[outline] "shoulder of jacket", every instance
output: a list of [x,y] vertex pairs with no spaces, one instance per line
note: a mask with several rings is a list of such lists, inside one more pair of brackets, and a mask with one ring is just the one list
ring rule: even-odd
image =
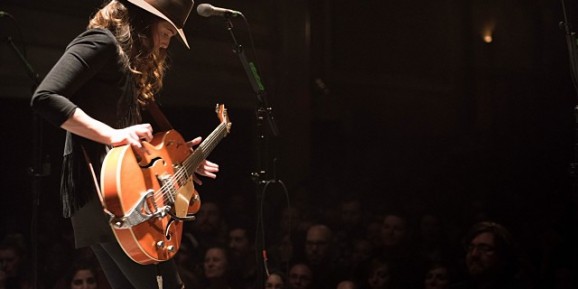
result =
[[94,29],[89,29],[83,32],[74,39],[68,46],[69,47],[76,44],[87,43],[100,46],[111,47],[115,47],[116,49],[117,43],[116,39],[111,31],[107,29],[96,28]]

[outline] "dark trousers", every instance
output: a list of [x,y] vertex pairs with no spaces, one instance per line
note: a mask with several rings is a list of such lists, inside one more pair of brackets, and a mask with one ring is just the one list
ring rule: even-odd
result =
[[[127,256],[118,243],[112,242],[98,244],[91,246],[110,284],[113,289],[180,289],[184,287],[178,274],[176,266],[173,260],[162,262],[158,264],[142,265],[135,262]],[[162,288],[158,287],[157,276],[162,276]]]

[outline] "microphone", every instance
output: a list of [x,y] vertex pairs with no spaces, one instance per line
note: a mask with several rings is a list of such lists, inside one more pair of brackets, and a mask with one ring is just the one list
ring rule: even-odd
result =
[[207,17],[217,16],[229,18],[231,17],[244,16],[241,12],[224,8],[216,7],[210,4],[202,3],[197,6],[197,12],[200,16]]

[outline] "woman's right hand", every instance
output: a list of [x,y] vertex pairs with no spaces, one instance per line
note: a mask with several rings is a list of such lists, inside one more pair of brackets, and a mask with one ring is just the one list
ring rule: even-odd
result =
[[117,146],[121,145],[130,144],[133,148],[138,149],[142,148],[142,141],[150,142],[153,137],[153,130],[151,125],[147,123],[130,126],[122,129],[115,129],[110,137],[110,144],[113,146]]
[[91,117],[79,108],[77,108],[71,117],[64,122],[61,127],[73,133],[91,140],[108,145],[118,146],[121,145],[129,144],[135,149],[142,149],[142,141],[151,141],[153,137],[152,133],[153,131],[152,127],[149,123],[135,125],[120,129],[115,129]]

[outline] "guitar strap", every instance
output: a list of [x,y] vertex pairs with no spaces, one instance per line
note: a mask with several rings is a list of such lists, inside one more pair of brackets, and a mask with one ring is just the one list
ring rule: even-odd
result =
[[146,108],[149,112],[155,121],[161,131],[165,131],[172,130],[172,126],[166,117],[160,109],[156,101],[151,101],[147,103]]
[[108,211],[104,205],[104,202],[102,192],[101,192],[97,177],[96,178],[96,173],[93,166],[91,161],[84,147],[85,146],[81,146],[83,153],[87,163],[88,168],[91,173],[93,182],[94,182],[94,186],[97,192],[100,202],[102,205],[104,212],[109,216],[115,216],[109,211]]

